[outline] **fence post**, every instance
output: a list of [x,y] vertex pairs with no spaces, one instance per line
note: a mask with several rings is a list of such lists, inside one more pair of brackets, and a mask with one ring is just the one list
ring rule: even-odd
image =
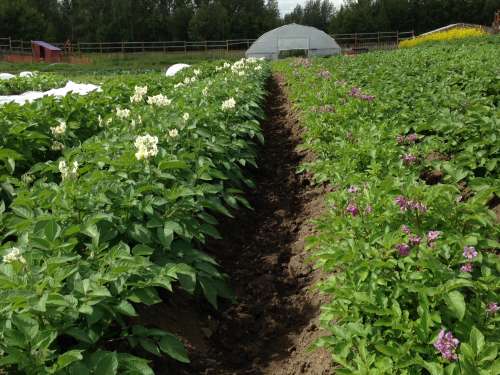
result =
[[12,52],[12,40],[10,36],[9,39],[9,51]]
[[397,32],[397,48],[399,45],[400,36],[399,33],[399,29]]
[[78,40],[77,44],[77,48],[79,57],[81,57],[81,52],[80,43]]
[[143,41],[142,46],[142,51],[144,54],[145,50],[145,45]]
[[381,48],[380,33],[379,31],[377,34],[377,49],[380,49]]
[[226,51],[229,52],[229,40],[226,40]]
[[357,48],[358,44],[358,37],[356,32],[355,35],[354,33],[355,39],[354,48]]
[[184,51],[187,56],[187,43],[188,42],[184,41]]
[[166,53],[166,43],[164,40],[162,44],[163,48],[163,52]]
[[122,40],[121,47],[122,54],[125,54],[125,44]]
[[21,40],[21,52],[23,55],[24,51],[24,42],[25,41]]

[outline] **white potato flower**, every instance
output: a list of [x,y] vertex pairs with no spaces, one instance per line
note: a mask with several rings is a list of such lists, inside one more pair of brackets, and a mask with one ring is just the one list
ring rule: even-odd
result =
[[183,120],[187,122],[189,120],[190,116],[190,114],[188,113],[184,113],[183,116]]
[[78,172],[79,164],[76,160],[72,163],[71,167],[68,167],[65,160],[61,160],[59,163],[59,170],[61,174],[62,178],[63,181],[69,179],[78,177]]
[[63,135],[66,131],[67,128],[66,123],[66,122],[59,120],[59,125],[55,127],[51,127],[50,129],[54,137],[55,136],[59,136]]
[[158,137],[147,134],[146,135],[137,137],[134,144],[137,149],[135,156],[137,160],[146,160],[157,155],[158,153]]
[[209,88],[207,87],[205,87],[202,91],[202,95],[206,97],[207,95],[208,97],[208,92]]
[[54,141],[51,146],[51,150],[54,151],[63,151],[65,148],[64,144],[60,143],[62,142]]
[[236,107],[236,102],[234,98],[231,98],[223,102],[222,107],[221,107],[223,111],[225,111],[233,109]]
[[149,96],[147,101],[149,105],[154,106],[162,107],[169,106],[172,102],[172,100],[161,94],[154,96],[150,97]]
[[122,119],[126,119],[130,117],[131,111],[128,109],[124,109],[116,108],[116,113],[117,117],[121,118]]
[[3,256],[3,262],[6,263],[19,262],[25,264],[26,262],[25,258],[23,257],[20,249],[16,247],[10,248],[10,252]]
[[21,180],[26,184],[28,184],[32,183],[35,179],[35,178],[32,174],[28,173],[26,173],[21,176]]
[[134,103],[139,103],[143,101],[143,97],[147,94],[148,90],[148,87],[146,86],[142,87],[138,86],[135,86],[135,89],[134,94],[130,99],[131,102]]
[[195,75],[197,76],[201,74],[201,70],[197,69],[195,69],[194,72]]
[[179,133],[177,129],[173,129],[168,132],[170,133],[168,133],[171,138],[175,138],[178,137]]

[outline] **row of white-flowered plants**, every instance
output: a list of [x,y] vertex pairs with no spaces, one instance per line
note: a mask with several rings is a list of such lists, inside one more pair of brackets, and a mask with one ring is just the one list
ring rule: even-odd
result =
[[4,296],[0,302],[0,365],[7,369],[32,374],[52,372],[87,373],[105,368],[112,373],[153,373],[146,360],[137,356],[143,350],[158,356],[166,354],[180,361],[188,361],[185,349],[173,334],[142,325],[135,304],[153,304],[161,301],[157,288],[173,291],[179,288],[204,297],[215,307],[219,297],[231,298],[232,294],[215,260],[201,251],[206,237],[218,237],[216,214],[231,215],[230,210],[247,204],[242,192],[244,186],[253,184],[245,175],[244,165],[256,163],[256,145],[262,138],[259,122],[263,114],[264,83],[269,73],[268,66],[258,61],[237,62],[237,73],[227,67],[206,77],[192,78],[168,92],[156,89],[154,83],[124,90],[130,99],[108,114],[96,114],[94,121],[100,125],[101,132],[89,138],[80,147],[67,147],[64,140],[69,125],[53,121],[51,139],[65,146],[59,160],[38,163],[26,174],[9,209],[0,216],[3,261],[0,265],[0,290]]

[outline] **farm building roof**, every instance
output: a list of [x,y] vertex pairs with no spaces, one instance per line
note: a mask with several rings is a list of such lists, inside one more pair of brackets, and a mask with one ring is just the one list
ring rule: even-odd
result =
[[38,45],[47,49],[55,51],[61,51],[61,49],[46,42],[42,41],[32,41],[33,44]]

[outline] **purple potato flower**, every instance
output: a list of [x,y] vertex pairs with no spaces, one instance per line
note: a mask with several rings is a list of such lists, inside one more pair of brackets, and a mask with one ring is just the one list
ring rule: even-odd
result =
[[500,312],[500,307],[497,302],[492,302],[488,304],[486,309],[489,314],[496,314],[499,310]]
[[367,214],[371,214],[373,211],[373,207],[370,205],[368,205],[365,210],[366,215]]
[[427,234],[427,239],[428,243],[431,243],[435,241],[440,237],[441,233],[440,231],[429,231]]
[[401,158],[402,160],[404,165],[408,166],[416,164],[418,159],[417,158],[416,156],[410,154],[406,154]]
[[415,143],[418,139],[418,135],[414,133],[412,134],[411,134],[407,136],[406,137],[406,142],[411,143]]
[[411,232],[410,228],[406,225],[402,225],[401,229],[403,233],[408,234],[406,235],[410,235],[411,233]]
[[349,203],[349,204],[346,209],[346,211],[352,215],[354,217],[359,215],[359,210],[356,204],[354,203]]
[[395,246],[398,250],[401,256],[408,256],[410,252],[410,246],[406,244],[399,244]]
[[421,242],[421,237],[415,235],[411,235],[409,239],[410,244],[414,246],[418,246]]
[[437,339],[435,343],[434,342],[434,347],[441,353],[442,357],[450,361],[454,361],[459,358],[455,352],[461,342],[456,338],[455,338],[451,332],[446,332],[443,328],[439,334]]
[[470,273],[473,271],[473,264],[471,263],[467,263],[463,265],[460,269],[461,272]]
[[464,257],[470,260],[471,260],[478,256],[478,253],[474,247],[470,246],[466,246],[464,247],[464,251],[463,253]]
[[351,185],[348,189],[347,191],[350,193],[355,193],[359,192],[359,188],[355,185]]

